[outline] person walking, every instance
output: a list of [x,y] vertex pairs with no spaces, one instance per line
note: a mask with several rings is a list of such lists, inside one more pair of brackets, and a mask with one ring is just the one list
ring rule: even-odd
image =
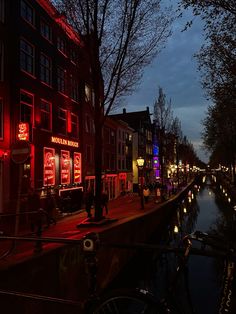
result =
[[150,191],[147,185],[145,185],[143,189],[143,194],[145,202],[146,203],[148,203],[149,198],[150,194]]
[[93,204],[94,200],[94,194],[92,189],[90,188],[88,188],[87,192],[86,192],[84,197],[85,207],[87,214],[87,218],[91,218],[92,216],[91,212],[91,208]]
[[41,203],[39,194],[31,187],[30,187],[28,191],[27,202],[27,208],[30,213],[30,220],[31,232],[33,233],[35,232],[35,228],[37,229],[37,233],[40,233],[40,229],[42,228],[42,224],[40,223],[39,214],[38,214],[41,207]]
[[105,208],[105,211],[107,215],[108,213],[108,201],[109,199],[107,190],[104,190],[101,195],[101,199],[102,213],[104,208]]
[[52,224],[54,224],[55,226],[56,222],[55,218],[56,204],[55,199],[51,192],[49,192],[46,199],[46,208],[45,208],[47,215],[47,227],[48,227]]

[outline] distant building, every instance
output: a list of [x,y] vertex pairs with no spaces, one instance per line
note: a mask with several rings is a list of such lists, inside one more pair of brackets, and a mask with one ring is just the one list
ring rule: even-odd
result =
[[134,130],[133,135],[133,154],[132,158],[133,166],[133,176],[134,174],[133,180],[134,188],[136,191],[138,184],[138,171],[136,163],[137,157],[142,156],[145,160],[145,181],[148,183],[153,181],[153,153],[152,130],[152,124],[150,116],[149,107],[147,107],[145,111],[127,112],[126,109],[123,109],[123,113],[120,114],[110,115],[111,118],[124,121]]

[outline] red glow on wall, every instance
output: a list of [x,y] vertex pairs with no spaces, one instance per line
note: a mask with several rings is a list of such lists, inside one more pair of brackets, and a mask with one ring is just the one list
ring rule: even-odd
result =
[[119,173],[119,179],[122,180],[126,180],[127,174],[125,173]]
[[55,149],[49,148],[44,147],[44,169],[43,180],[43,184],[44,186],[48,186],[55,185]]
[[28,141],[29,139],[29,124],[25,122],[21,122],[17,124],[19,125],[18,126],[17,139],[20,140]]
[[82,180],[81,175],[81,153],[74,152],[74,183],[81,183]]
[[70,182],[70,153],[69,151],[61,150],[61,184],[69,184]]
[[51,4],[49,0],[37,0],[38,3],[45,9],[47,13],[51,15],[51,16],[63,29],[66,33],[68,37],[72,39],[75,43],[81,45],[81,40],[79,36],[67,22],[64,16],[57,11],[55,7]]
[[69,110],[67,116],[68,117],[67,122],[67,132],[70,133],[71,133],[72,128],[71,123],[71,114]]
[[8,151],[0,149],[0,159],[6,159],[7,158],[9,154],[8,155]]

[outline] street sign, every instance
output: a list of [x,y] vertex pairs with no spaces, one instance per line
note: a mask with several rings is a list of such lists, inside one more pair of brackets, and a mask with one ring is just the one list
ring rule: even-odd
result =
[[11,157],[13,161],[14,162],[18,164],[22,164],[23,163],[29,158],[30,154],[30,146],[28,142],[21,140],[19,140],[12,145],[11,150]]

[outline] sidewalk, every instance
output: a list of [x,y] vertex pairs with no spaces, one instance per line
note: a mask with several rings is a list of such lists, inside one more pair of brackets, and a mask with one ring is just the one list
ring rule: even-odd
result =
[[[109,211],[105,218],[100,222],[95,222],[91,223],[87,221],[87,214],[84,209],[80,211],[72,213],[60,218],[55,225],[52,225],[48,228],[43,228],[42,237],[53,238],[75,239],[79,240],[80,239],[89,232],[99,232],[106,228],[112,228],[117,223],[121,223],[139,216],[141,216],[152,210],[156,210],[160,205],[155,203],[153,194],[150,197],[149,202],[144,204],[144,210],[141,209],[141,200],[138,194],[131,193],[124,196],[121,196],[114,200],[109,201],[108,206]],[[15,246],[11,253],[3,259],[1,257],[7,250],[11,249],[12,244],[12,240],[2,240],[0,247],[0,266],[5,266],[9,264],[16,263],[33,257],[38,254],[34,252],[34,250],[36,241],[32,242],[22,241],[16,241]],[[39,254],[42,254],[46,251],[57,247],[64,244],[50,243],[43,243],[43,251]],[[29,229],[20,233],[19,236],[28,237],[32,237]],[[92,214],[94,214],[94,209],[92,209]]]

